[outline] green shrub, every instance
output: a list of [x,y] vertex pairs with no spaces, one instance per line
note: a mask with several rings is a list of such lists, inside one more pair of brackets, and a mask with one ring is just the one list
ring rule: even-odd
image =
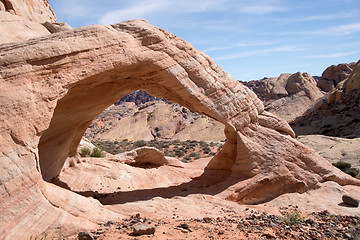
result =
[[210,152],[208,155],[208,157],[211,157],[216,155],[216,153],[214,152]]
[[355,178],[356,177],[359,175],[359,170],[355,168],[348,168],[350,169],[346,169],[345,172],[346,173],[350,175]]
[[344,170],[351,168],[351,164],[346,162],[340,161],[336,162],[338,163],[333,163],[333,167],[334,166],[338,168],[342,171],[346,171]]
[[37,236],[30,236],[30,240],[46,240],[47,238],[47,234],[46,234],[43,236],[38,238]]
[[352,176],[353,177],[357,177],[359,174],[359,170],[355,168],[352,168],[350,163],[347,163],[345,162],[340,161],[336,163],[333,163],[334,166],[338,168],[342,171]]
[[83,157],[89,157],[91,154],[91,149],[87,147],[82,147],[84,148],[81,148],[80,152],[80,156]]
[[294,212],[286,213],[285,215],[282,219],[283,222],[287,225],[297,225],[301,223],[303,219],[300,215],[301,214],[297,211],[292,211]]
[[211,149],[207,146],[206,146],[202,148],[203,152],[206,154],[210,153],[211,151]]
[[101,149],[96,147],[94,148],[93,149],[90,156],[92,157],[99,158],[105,157],[105,152]]
[[145,141],[143,140],[138,141],[134,142],[133,146],[136,148],[142,147],[146,145]]
[[197,159],[200,158],[199,154],[195,152],[193,152],[189,154],[189,157]]

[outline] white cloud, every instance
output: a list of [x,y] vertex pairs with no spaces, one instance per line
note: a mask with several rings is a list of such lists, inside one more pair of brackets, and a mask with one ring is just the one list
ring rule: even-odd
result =
[[360,15],[356,14],[347,12],[345,13],[335,13],[322,15],[320,14],[318,15],[304,16],[296,18],[297,17],[291,18],[284,18],[277,20],[282,24],[289,24],[305,22],[318,21],[334,20],[339,19],[345,19],[350,18],[357,17]]
[[104,25],[109,24],[120,22],[126,20],[128,20],[138,18],[145,18],[150,14],[156,12],[160,10],[166,6],[167,2],[166,0],[156,0],[146,4],[142,3],[138,3],[131,6],[130,7],[118,10],[114,10],[107,13],[100,18],[99,23]]
[[359,32],[360,30],[360,23],[352,23],[354,24],[341,25],[334,27],[331,29],[329,30],[333,30],[336,33],[344,35],[353,34],[351,33]]
[[342,57],[349,56],[353,55],[358,54],[360,53],[360,51],[352,51],[348,52],[340,52],[336,53],[322,54],[314,55],[300,56],[303,58],[337,58]]
[[221,47],[213,47],[202,50],[203,52],[207,52],[218,51],[226,50],[243,47],[258,47],[271,45],[275,43],[276,42],[267,41],[264,41],[260,42],[241,42],[233,45]]
[[358,32],[360,32],[360,23],[353,23],[351,24],[339,25],[317,30],[307,31],[299,32],[300,34],[309,35],[315,35],[334,36],[343,36],[351,34]]
[[85,17],[89,15],[93,10],[94,12],[94,6],[91,4],[84,4],[84,1],[78,0],[64,0],[60,1],[52,0],[48,2],[50,3],[52,7],[56,6],[56,13],[60,13],[70,18],[76,18]]
[[271,5],[262,4],[264,5],[252,5],[244,6],[238,9],[239,12],[249,14],[256,14],[261,15],[268,14],[272,13],[277,12],[287,11],[287,9],[283,7],[279,6]]
[[263,49],[256,50],[243,52],[236,54],[219,57],[215,57],[214,59],[215,61],[224,60],[228,60],[241,58],[259,56],[265,56],[271,53],[282,52],[288,52],[301,51],[306,49],[294,46],[281,46],[283,47],[278,47]]
[[245,0],[192,0],[174,1],[176,0],[159,0],[145,1],[133,0],[132,5],[119,9],[114,9],[104,14],[99,20],[99,24],[108,24],[136,18],[148,18],[148,17],[166,13],[166,14],[181,15],[189,13],[218,12],[223,11],[224,13],[237,12],[249,14],[265,14],[287,10],[277,2],[279,0],[263,0],[255,4],[249,1]]

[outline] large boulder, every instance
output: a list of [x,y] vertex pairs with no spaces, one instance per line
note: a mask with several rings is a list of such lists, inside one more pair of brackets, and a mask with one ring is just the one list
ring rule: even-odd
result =
[[307,73],[302,73],[298,72],[294,74],[281,74],[274,83],[272,87],[270,92],[265,99],[265,109],[270,112],[274,113],[287,120],[287,121],[291,121],[300,116],[320,98],[323,96],[323,93],[317,88],[315,79],[311,75]]
[[321,78],[318,79],[317,86],[324,91],[327,92],[334,90],[338,83],[346,79],[350,74],[355,64],[356,63],[351,63],[347,64],[343,63],[344,64],[333,65],[329,66],[322,74]]

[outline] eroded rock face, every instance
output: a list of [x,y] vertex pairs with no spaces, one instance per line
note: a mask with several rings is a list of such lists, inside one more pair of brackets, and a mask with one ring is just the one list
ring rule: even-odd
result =
[[56,17],[52,9],[47,0],[10,0],[0,0],[0,11],[9,13],[10,14],[19,16],[26,20],[30,21],[41,22],[56,22]]
[[[205,116],[197,113],[192,112],[186,108],[177,104],[172,103],[157,99],[147,94],[147,96],[153,98],[145,103],[140,103],[141,99],[135,100],[135,102],[122,102],[111,106],[94,119],[85,133],[85,136],[90,139],[117,141],[138,141],[143,140],[147,141],[154,140],[179,140],[184,141],[188,140],[205,141],[220,141],[225,139],[223,124]],[[125,96],[131,98],[131,96]]]
[[312,134],[319,134],[340,137],[348,137],[352,138],[360,136],[360,132],[359,128],[360,124],[360,107],[359,103],[360,97],[360,61],[353,66],[353,70],[349,76],[344,80],[338,83],[335,89],[322,98],[302,116],[298,118],[291,124],[297,135]]
[[[115,219],[122,216],[105,208],[96,200],[83,197],[45,182],[51,180],[60,173],[67,158],[77,156],[77,148],[86,129],[94,117],[126,94],[142,88],[149,93],[183,105],[191,110],[208,116],[224,124],[227,140],[220,152],[208,164],[207,169],[227,170],[233,178],[242,182],[228,198],[241,203],[257,203],[266,201],[287,192],[301,192],[315,188],[323,181],[335,181],[342,185],[349,184],[360,185],[359,181],[343,173],[311,150],[292,138],[294,133],[285,121],[264,111],[262,103],[253,92],[235,80],[216,65],[208,56],[193,48],[190,44],[166,31],[152,26],[143,20],[134,20],[108,26],[89,26],[22,42],[0,46],[0,80],[2,89],[8,90],[0,92],[0,148],[2,152],[0,159],[1,174],[0,179],[0,202],[1,216],[0,237],[10,239],[24,239],[45,229],[71,231],[92,226],[107,219]],[[25,224],[30,220],[37,223],[36,229]],[[53,215],[51,219],[43,217]]]
[[[63,23],[55,23],[56,17],[47,1],[45,0],[1,0],[0,3],[0,44],[17,42],[47,35],[52,33],[48,28],[54,29],[55,27],[58,29],[71,28]],[[46,22],[46,26],[42,25]]]
[[323,72],[321,77],[318,81],[317,86],[324,91],[328,92],[332,91],[336,87],[338,83],[348,78],[351,73],[353,68],[355,65],[355,63],[351,63],[347,64],[343,63],[344,64],[333,65],[329,67]]
[[301,73],[299,72],[294,74],[281,74],[273,84],[270,92],[265,99],[265,109],[270,112],[274,113],[280,116],[288,121],[293,121],[296,117],[300,116],[313,104],[323,95],[316,85],[316,81],[314,79],[310,74],[306,73]]

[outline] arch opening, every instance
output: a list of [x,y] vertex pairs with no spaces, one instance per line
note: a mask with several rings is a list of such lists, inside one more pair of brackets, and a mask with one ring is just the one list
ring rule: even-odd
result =
[[[144,90],[157,97],[163,97],[169,101],[174,102],[186,107],[191,110],[209,116],[213,115],[202,103],[199,99],[196,98],[196,94],[189,92],[182,86],[180,81],[169,81],[169,78],[176,78],[174,76],[154,65],[150,67],[144,64],[127,68],[115,69],[100,73],[84,79],[78,82],[69,89],[65,96],[58,101],[48,129],[42,134],[39,144],[39,162],[42,175],[44,180],[50,181],[60,173],[67,158],[77,156],[77,148],[86,130],[94,118],[115,102],[127,94],[140,89]],[[135,67],[137,70],[135,75],[133,69]],[[214,115],[212,119],[216,119]]]
[[224,134],[224,126],[223,124],[205,116],[191,111],[183,106],[168,101],[163,98],[153,97],[141,89],[125,96],[96,117],[94,119],[85,132],[84,146],[79,149],[82,155],[89,156],[94,148],[86,141],[88,140],[97,147],[111,154],[119,154],[139,148],[144,147],[153,147],[163,152],[168,157],[174,157],[185,163],[194,161],[200,158],[211,157],[215,155],[221,147],[226,138]]

